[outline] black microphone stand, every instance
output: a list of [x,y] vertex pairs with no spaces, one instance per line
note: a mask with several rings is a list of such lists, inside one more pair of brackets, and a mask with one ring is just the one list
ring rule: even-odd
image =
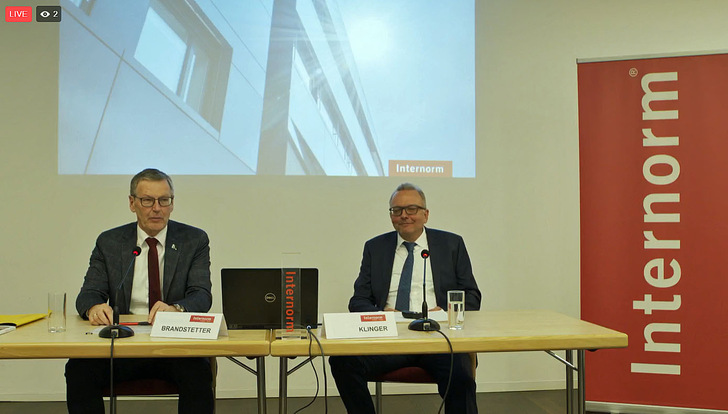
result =
[[426,261],[429,256],[429,250],[422,250],[421,255],[424,260],[423,283],[423,295],[422,314],[422,318],[414,320],[410,323],[408,328],[411,330],[420,331],[440,331],[440,326],[437,321],[428,318],[428,306],[426,300]]
[[123,287],[123,285],[135,261],[135,259],[141,252],[141,248],[136,246],[132,253],[134,257],[132,259],[116,290],[113,311],[113,324],[105,327],[99,332],[98,336],[102,338],[124,338],[134,336],[134,332],[129,326],[120,325],[119,320],[119,292]]
[[130,327],[126,326],[120,325],[119,320],[119,292],[123,287],[123,285],[134,263],[136,258],[141,252],[141,248],[137,246],[132,252],[133,257],[116,290],[114,299],[113,316],[112,320],[113,324],[105,327],[98,333],[99,337],[106,338],[111,338],[110,363],[110,400],[109,413],[116,414],[116,401],[114,389],[114,340],[117,338],[124,338],[133,336],[134,332]]

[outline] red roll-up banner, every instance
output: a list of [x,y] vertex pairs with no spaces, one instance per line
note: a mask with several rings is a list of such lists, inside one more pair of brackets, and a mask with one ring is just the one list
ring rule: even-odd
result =
[[708,409],[728,409],[728,265],[728,54],[701,55],[578,63],[580,158],[581,244],[581,318],[629,334],[629,348],[587,353],[587,401]]

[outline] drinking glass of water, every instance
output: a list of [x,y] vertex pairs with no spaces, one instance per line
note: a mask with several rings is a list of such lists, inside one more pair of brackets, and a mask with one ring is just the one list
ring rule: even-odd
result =
[[465,292],[462,290],[452,290],[447,292],[448,296],[448,317],[449,329],[458,330],[463,329],[465,316]]

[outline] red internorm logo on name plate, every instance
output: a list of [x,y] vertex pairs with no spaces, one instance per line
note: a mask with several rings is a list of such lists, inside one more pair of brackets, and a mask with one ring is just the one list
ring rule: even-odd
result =
[[360,316],[361,322],[377,322],[386,321],[386,316],[384,315],[362,315]]
[[192,322],[213,323],[215,318],[214,316],[195,315],[191,315],[190,320],[190,322]]

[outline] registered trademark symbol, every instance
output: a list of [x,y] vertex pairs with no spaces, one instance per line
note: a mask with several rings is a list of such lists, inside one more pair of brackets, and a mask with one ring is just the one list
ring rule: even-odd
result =
[[629,76],[634,77],[636,77],[638,74],[638,70],[635,68],[630,68],[629,72]]

